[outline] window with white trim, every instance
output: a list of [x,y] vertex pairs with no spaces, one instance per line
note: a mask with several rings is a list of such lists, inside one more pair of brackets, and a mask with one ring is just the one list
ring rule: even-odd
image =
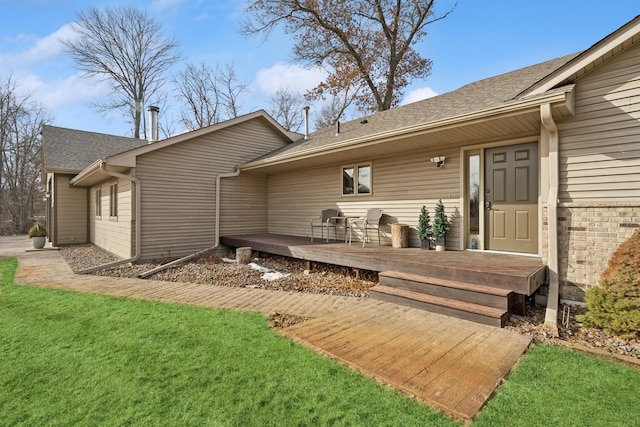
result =
[[109,216],[113,218],[117,217],[118,215],[118,183],[114,183],[110,185],[110,211]]
[[372,194],[372,181],[371,172],[372,168],[370,163],[360,164],[350,166],[344,166],[342,169],[342,195],[368,195]]

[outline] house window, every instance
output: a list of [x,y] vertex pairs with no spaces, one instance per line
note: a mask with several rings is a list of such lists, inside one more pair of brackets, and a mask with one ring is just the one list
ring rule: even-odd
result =
[[110,185],[110,214],[109,212],[110,217],[117,217],[118,215],[118,185],[119,184],[115,183]]
[[372,193],[371,164],[361,164],[359,165],[342,167],[342,195],[368,195]]
[[100,188],[96,190],[95,195],[95,216],[97,217],[101,217],[102,215],[102,193],[101,188]]

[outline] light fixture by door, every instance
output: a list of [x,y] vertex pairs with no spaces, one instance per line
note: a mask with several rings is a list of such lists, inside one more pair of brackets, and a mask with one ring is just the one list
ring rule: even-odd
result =
[[437,167],[441,167],[445,162],[445,156],[435,156],[430,159],[431,162],[436,164]]

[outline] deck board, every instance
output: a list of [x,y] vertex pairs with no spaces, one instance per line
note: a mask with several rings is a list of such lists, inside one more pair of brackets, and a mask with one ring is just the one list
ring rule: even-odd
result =
[[368,244],[364,247],[359,244],[348,245],[342,242],[327,243],[316,239],[312,244],[309,238],[264,233],[258,234],[221,236],[221,243],[227,246],[234,247],[248,246],[258,251],[307,260],[380,272],[385,271],[397,271],[405,274],[426,275],[447,280],[462,281],[473,281],[478,284],[506,289],[522,294],[529,295],[546,281],[546,267],[539,257],[477,251],[449,251],[443,252],[427,251],[416,248],[394,248],[374,243]]

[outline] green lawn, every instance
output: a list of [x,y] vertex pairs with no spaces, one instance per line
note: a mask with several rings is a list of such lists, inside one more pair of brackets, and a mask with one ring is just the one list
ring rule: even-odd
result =
[[[0,425],[34,426],[157,425],[177,426],[232,425],[294,425],[433,426],[456,425],[452,421],[402,396],[285,339],[269,329],[265,316],[18,286],[12,282],[17,264],[14,259],[0,259]],[[640,425],[640,371],[555,347],[539,346],[530,351],[473,425],[555,425]]]
[[12,280],[16,260],[0,260],[2,295],[0,306],[0,425],[42,426],[47,425],[83,426],[112,425],[178,426],[229,425],[454,425],[451,421],[416,403],[286,339],[269,329],[267,319],[260,315],[16,286]]

